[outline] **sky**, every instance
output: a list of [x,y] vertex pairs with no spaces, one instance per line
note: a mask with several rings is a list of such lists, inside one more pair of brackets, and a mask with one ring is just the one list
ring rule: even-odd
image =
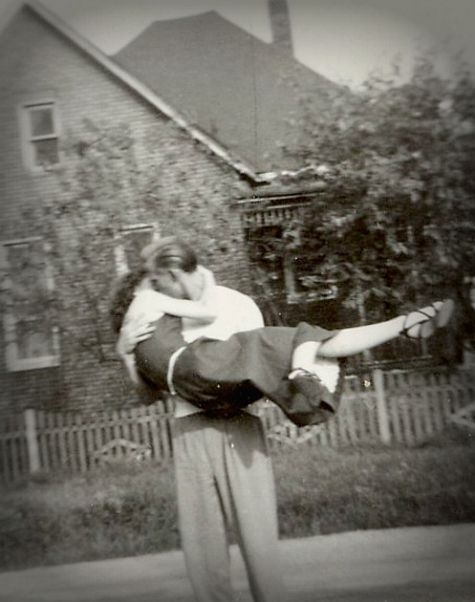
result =
[[[449,58],[454,52],[461,52],[475,73],[475,36],[472,31],[475,20],[475,0],[288,0],[292,29],[295,56],[304,64],[335,81],[343,82],[356,88],[374,71],[387,72],[396,56],[400,60],[402,80],[410,75],[414,57],[420,49],[437,46],[438,50],[438,62],[443,73],[449,75],[453,64]],[[41,0],[43,4],[107,54],[114,54],[155,20],[170,19],[212,10],[266,42],[272,41],[267,0]],[[16,0],[0,0],[0,20],[14,4]]]

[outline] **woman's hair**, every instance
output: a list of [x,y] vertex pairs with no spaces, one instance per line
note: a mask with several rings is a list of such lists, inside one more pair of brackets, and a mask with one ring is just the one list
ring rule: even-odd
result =
[[195,271],[197,267],[197,258],[192,248],[185,242],[175,237],[166,237],[145,247],[140,253],[145,267],[128,273],[119,279],[114,288],[109,311],[112,327],[115,333],[119,333],[127,310],[133,299],[136,287],[146,276],[158,269],[165,269],[178,268],[189,273]]
[[109,311],[109,315],[113,331],[117,334],[119,333],[127,310],[133,299],[136,288],[148,273],[145,269],[139,269],[128,273],[120,278],[115,285],[111,300]]
[[191,246],[176,237],[165,237],[156,242],[152,243],[143,249],[141,254],[145,267],[149,272],[153,272],[158,269],[163,269],[178,268],[189,273],[195,271],[198,264],[196,255]]

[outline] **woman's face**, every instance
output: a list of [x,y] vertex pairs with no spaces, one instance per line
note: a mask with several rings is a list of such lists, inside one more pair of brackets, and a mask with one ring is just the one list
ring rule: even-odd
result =
[[171,270],[159,269],[149,276],[150,287],[159,292],[175,298],[185,298],[185,294],[182,285],[176,278]]

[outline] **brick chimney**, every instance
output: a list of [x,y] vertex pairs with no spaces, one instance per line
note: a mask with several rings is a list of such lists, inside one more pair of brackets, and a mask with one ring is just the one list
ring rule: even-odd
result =
[[269,11],[273,38],[273,43],[283,52],[290,55],[293,55],[293,47],[289,11],[287,0],[268,0]]

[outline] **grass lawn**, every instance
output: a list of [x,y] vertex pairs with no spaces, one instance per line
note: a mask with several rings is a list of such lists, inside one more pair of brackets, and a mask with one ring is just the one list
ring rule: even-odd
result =
[[[475,522],[475,437],[448,434],[422,447],[412,449],[364,448],[335,450],[305,445],[276,452],[274,458],[281,536],[286,538],[360,529]],[[40,475],[35,478],[0,490],[0,570],[151,553],[179,547],[173,473],[171,466],[131,462],[113,465],[82,475]]]

